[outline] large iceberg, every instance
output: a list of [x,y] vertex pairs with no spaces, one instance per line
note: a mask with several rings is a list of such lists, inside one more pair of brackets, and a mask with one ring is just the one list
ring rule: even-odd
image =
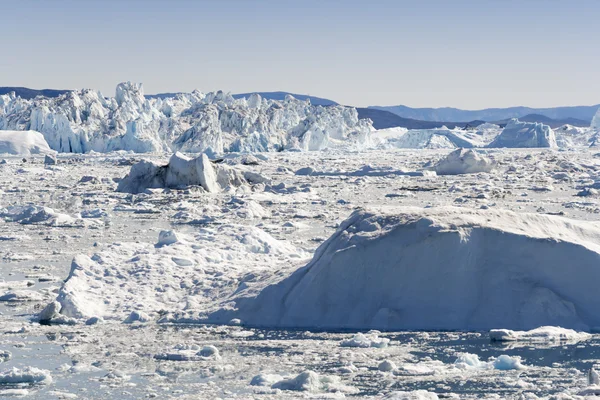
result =
[[43,154],[51,154],[55,153],[49,146],[41,133],[29,130],[30,131],[0,131],[0,154],[4,154],[21,155],[25,156]]
[[553,216],[496,210],[481,210],[447,207],[426,209],[402,208],[376,212],[358,211],[340,225],[336,233],[320,246],[311,262],[279,282],[266,287],[257,295],[240,295],[236,299],[237,310],[225,309],[213,313],[208,319],[214,322],[225,322],[237,317],[250,326],[311,329],[458,330],[486,330],[496,328],[523,330],[549,325],[581,330],[589,330],[600,325],[600,298],[597,294],[600,277],[600,224]]
[[511,119],[502,132],[487,146],[494,148],[533,148],[537,147],[556,148],[557,144],[554,132],[550,127],[541,123],[535,123],[521,122],[517,119]]
[[41,132],[52,149],[62,152],[82,153],[91,151],[104,152],[119,150],[128,150],[142,153],[172,151],[219,153],[253,151],[279,151],[285,149],[316,150],[337,146],[363,146],[369,143],[372,126],[370,120],[359,120],[356,108],[341,106],[312,106],[309,101],[300,101],[288,95],[283,101],[262,99],[258,94],[240,100],[222,92],[204,94],[198,91],[162,99],[146,99],[141,84],[126,82],[117,85],[115,98],[106,98],[98,91],[87,89],[68,92],[56,98],[37,97],[31,100],[25,100],[12,94],[0,96],[0,130],[35,130]]

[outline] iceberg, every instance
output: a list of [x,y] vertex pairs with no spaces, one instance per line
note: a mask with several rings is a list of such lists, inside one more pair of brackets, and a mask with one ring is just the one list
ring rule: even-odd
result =
[[584,331],[600,325],[597,282],[600,277],[600,224],[554,216],[495,210],[440,207],[427,209],[402,208],[371,211],[359,210],[342,223],[336,233],[318,248],[312,261],[278,282],[265,287],[258,295],[235,298],[237,310],[222,309],[212,313],[208,320],[223,323],[237,317],[249,326],[336,330],[349,329],[412,330],[487,330],[499,327],[518,330],[527,330],[543,326],[556,326]]
[[486,147],[497,148],[534,148],[538,147],[553,148],[557,147],[556,139],[554,131],[548,126],[541,123],[535,123],[521,122],[517,119],[511,119],[502,132]]
[[0,96],[0,130],[34,130],[41,133],[51,149],[61,152],[82,153],[124,150],[143,153],[179,151],[196,153],[221,154],[229,152],[259,152],[292,149],[309,151],[341,146],[367,146],[370,142],[370,134],[373,129],[370,119],[359,120],[357,109],[344,106],[312,106],[309,101],[300,101],[288,95],[284,101],[262,99],[258,93],[247,98],[237,99],[221,91],[206,94],[196,91],[162,99],[145,98],[142,84],[124,82],[117,85],[115,97],[107,98],[98,91],[87,89],[71,91],[55,98],[38,97],[31,100],[25,100],[12,94]]
[[6,154],[26,156],[35,155],[48,155],[56,153],[51,149],[41,133],[29,130],[27,131],[0,131],[0,154]]

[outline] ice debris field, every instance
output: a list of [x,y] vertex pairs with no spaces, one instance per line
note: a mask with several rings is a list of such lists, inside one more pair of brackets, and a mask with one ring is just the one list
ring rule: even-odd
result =
[[282,101],[262,99],[257,95],[235,100],[229,94],[196,92],[163,99],[145,99],[141,85],[123,82],[112,99],[92,90],[73,91],[58,97],[27,100],[8,94],[0,98],[0,398],[65,399],[167,398],[190,399],[370,398],[375,399],[582,399],[600,396],[600,296],[600,151],[596,150],[600,116],[587,128],[547,126],[511,120],[504,128],[487,123],[471,129],[376,130],[350,106],[321,107],[289,97]]

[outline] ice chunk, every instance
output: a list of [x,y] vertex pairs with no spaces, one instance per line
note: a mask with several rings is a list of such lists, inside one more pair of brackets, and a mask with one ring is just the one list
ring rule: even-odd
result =
[[397,368],[395,364],[392,361],[388,360],[383,360],[378,366],[378,370],[384,372],[389,372],[394,370]]
[[357,333],[353,338],[346,340],[342,341],[340,345],[343,347],[359,347],[366,348],[370,347],[383,348],[388,346],[390,340],[386,338],[379,338],[376,333],[370,333],[366,335],[361,333]]
[[179,238],[175,231],[169,230],[162,230],[164,231],[160,231],[157,246],[161,246],[170,245],[178,242]]
[[65,214],[56,212],[56,211],[48,207],[32,205],[25,206],[11,206],[5,209],[0,209],[0,217],[15,222],[26,225],[33,224],[38,224],[42,225],[66,227],[80,225],[82,221]]
[[[139,193],[151,188],[181,188],[193,185],[200,186],[208,192],[218,192],[226,186],[231,185],[240,186],[246,182],[243,177],[233,173],[233,178],[229,173],[232,169],[226,166],[217,166],[218,172],[204,153],[195,159],[191,159],[180,153],[175,153],[170,159],[168,164],[164,166],[144,160],[132,166],[129,174],[118,183],[117,192]],[[225,171],[225,178],[220,171]]]
[[590,368],[590,369],[588,372],[588,384],[591,385],[600,385],[600,375],[594,368]]
[[525,341],[538,342],[561,341],[578,341],[587,340],[591,338],[590,334],[583,332],[578,332],[574,330],[550,326],[544,326],[528,331],[514,331],[506,329],[492,329],[490,332],[490,339],[494,341]]
[[12,358],[12,354],[8,351],[4,350],[0,350],[0,363],[5,362],[6,362]]
[[[86,277],[93,274],[102,275],[103,271],[88,257],[83,255],[78,255],[73,260],[71,264],[71,270],[67,279],[60,290],[56,300],[61,306],[54,309],[59,309],[60,315],[72,318],[85,319],[96,316],[102,316],[103,312],[102,300],[97,297],[93,292],[89,282]],[[51,309],[46,311],[50,313]],[[45,317],[48,314],[43,313]],[[99,285],[97,282],[93,284]]]
[[511,119],[504,129],[488,147],[497,148],[497,147],[516,148],[528,148],[543,147],[556,148],[557,144],[554,132],[550,127],[541,123],[535,123],[521,122],[516,119]]
[[130,315],[122,322],[127,324],[138,323],[142,323],[149,322],[151,319],[149,315],[144,312],[140,311],[135,311],[135,310],[130,313]]
[[40,369],[33,367],[25,367],[23,368],[14,368],[1,372],[0,373],[0,385],[5,384],[49,384],[53,381],[49,371]]
[[53,165],[57,164],[57,159],[55,155],[53,154],[46,154],[44,160],[44,164],[47,165]]
[[516,370],[525,368],[521,363],[520,357],[517,356],[511,357],[507,355],[501,355],[493,361],[492,364],[495,369],[502,370]]
[[462,369],[490,369],[505,370],[524,369],[525,367],[521,364],[521,360],[519,356],[512,357],[505,355],[501,355],[497,358],[490,358],[489,361],[480,361],[478,354],[460,353],[454,363],[455,366]]
[[485,172],[490,172],[494,168],[494,164],[490,159],[479,154],[473,150],[457,149],[441,160],[438,163],[435,167],[435,172],[439,175],[448,175],[467,174]]
[[207,345],[202,348],[197,354],[199,356],[206,358],[220,358],[219,350],[214,346],[211,345]]
[[385,396],[384,396],[382,400],[438,400],[439,398],[437,394],[423,390],[418,390],[414,391],[401,391],[393,392]]

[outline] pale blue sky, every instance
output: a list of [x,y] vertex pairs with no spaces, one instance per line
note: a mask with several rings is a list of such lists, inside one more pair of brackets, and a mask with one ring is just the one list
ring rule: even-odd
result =
[[600,1],[596,0],[470,0],[359,1],[225,0],[188,1],[178,0],[79,0],[0,0],[3,39],[0,61],[0,86],[25,86],[35,88],[98,88],[106,95],[113,95],[116,83],[126,80],[143,82],[146,93],[219,89],[235,92],[283,90],[329,98],[345,104],[361,106],[371,105],[452,106],[472,109],[521,105],[540,107],[600,103]]

